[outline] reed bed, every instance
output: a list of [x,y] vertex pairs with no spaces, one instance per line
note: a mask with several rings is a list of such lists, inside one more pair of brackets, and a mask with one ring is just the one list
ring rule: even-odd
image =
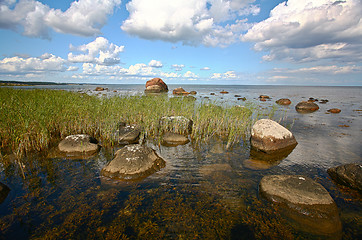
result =
[[7,153],[11,152],[20,157],[31,151],[42,151],[46,149],[52,144],[68,135],[86,133],[100,140],[103,146],[110,146],[115,145],[114,134],[117,124],[121,121],[131,124],[139,124],[143,130],[143,137],[159,140],[163,130],[159,120],[164,116],[183,116],[193,120],[193,130],[190,136],[193,142],[198,143],[205,141],[214,136],[220,136],[227,139],[229,147],[243,139],[248,138],[251,125],[262,115],[267,114],[250,103],[243,106],[225,106],[207,101],[196,102],[191,99],[179,97],[170,98],[166,95],[156,96],[127,96],[101,97],[67,91],[51,90],[24,90],[9,88],[0,88],[0,152]]

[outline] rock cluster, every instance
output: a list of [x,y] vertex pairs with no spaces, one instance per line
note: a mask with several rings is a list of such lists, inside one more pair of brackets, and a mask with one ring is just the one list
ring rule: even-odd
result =
[[164,81],[162,79],[158,78],[154,78],[146,82],[146,87],[145,92],[148,93],[157,93],[168,92],[168,87]]
[[113,160],[107,164],[108,165],[101,170],[101,174],[107,177],[123,180],[136,180],[144,178],[150,175],[159,170],[165,166],[165,161],[160,157],[156,154],[155,150],[143,145],[136,144],[132,145],[128,145],[117,151]]

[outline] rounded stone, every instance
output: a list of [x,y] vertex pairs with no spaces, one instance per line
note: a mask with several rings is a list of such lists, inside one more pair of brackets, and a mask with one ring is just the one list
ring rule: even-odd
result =
[[360,164],[350,163],[352,164],[347,164],[331,168],[327,170],[328,173],[333,180],[338,183],[351,188],[354,189],[358,190],[362,193],[362,165]]
[[[162,79],[158,78],[154,78],[148,81],[147,81],[145,86],[146,88],[145,92],[155,93],[160,92],[168,92],[168,87],[167,85]],[[157,87],[152,87],[154,86],[159,86]]]
[[340,113],[341,111],[341,110],[337,108],[335,108],[327,110],[327,112],[333,113],[337,114],[335,113]]
[[284,99],[280,99],[276,101],[277,104],[282,105],[290,105],[291,104],[291,100],[290,99],[282,98]]
[[107,166],[103,168],[101,172],[104,176],[117,179],[124,180],[136,180],[141,179],[150,175],[159,170],[165,166],[165,161],[160,157],[156,154],[155,150],[143,145],[135,144],[133,145],[128,145],[117,151],[113,160],[109,162]]
[[79,134],[77,135],[72,135],[68,136],[59,143],[58,147],[61,152],[72,154],[84,153],[89,154],[97,152],[100,148],[98,144],[97,140],[88,135],[84,134]]
[[189,141],[189,139],[184,135],[170,132],[166,132],[163,136],[163,145],[168,146],[174,146],[187,144]]
[[297,112],[302,113],[311,113],[316,111],[320,108],[319,107],[316,103],[313,102],[303,101],[297,104],[295,108]]
[[287,129],[282,126],[278,123],[272,120],[268,119],[260,119],[254,124],[252,128],[251,139],[251,143],[252,147],[264,152],[268,153],[272,153],[276,151],[281,151],[285,149],[293,148],[297,145],[297,141],[291,132]]

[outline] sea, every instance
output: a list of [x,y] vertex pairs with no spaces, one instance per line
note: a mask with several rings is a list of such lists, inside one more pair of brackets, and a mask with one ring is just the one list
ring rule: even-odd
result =
[[[112,158],[116,148],[112,151],[101,150],[99,156],[86,160],[51,159],[33,156],[21,161],[14,160],[7,168],[0,161],[0,181],[9,186],[11,190],[6,198],[0,205],[0,239],[14,239],[53,238],[57,239],[104,238],[103,230],[111,231],[116,223],[126,227],[118,229],[126,239],[142,239],[140,232],[148,230],[159,230],[151,236],[162,236],[167,239],[176,239],[189,238],[193,230],[195,239],[203,239],[207,236],[201,228],[196,227],[202,219],[215,209],[215,205],[231,212],[253,208],[250,198],[262,202],[262,207],[269,208],[268,202],[262,199],[259,193],[259,182],[263,176],[275,174],[303,175],[311,178],[325,187],[337,204],[343,228],[341,233],[333,236],[311,230],[311,225],[300,223],[290,224],[292,238],[309,239],[362,239],[362,209],[360,193],[352,191],[334,183],[326,172],[329,168],[344,164],[353,163],[362,164],[362,86],[297,86],[205,85],[174,85],[170,84],[168,96],[172,97],[172,90],[180,86],[187,91],[196,91],[195,100],[201,102],[206,101],[222,105],[233,105],[254,104],[263,109],[276,108],[273,119],[289,129],[299,143],[291,153],[278,161],[264,162],[252,158],[250,154],[250,144],[240,144],[230,149],[226,149],[226,142],[215,139],[204,145],[196,147],[190,143],[173,147],[160,146],[148,143],[166,162],[166,167],[139,182],[126,183],[102,177],[100,171]],[[127,95],[136,96],[144,94],[145,85],[82,85],[16,86],[22,89],[53,89],[80,92],[101,97],[122,96]],[[265,230],[263,223],[253,224],[241,217],[240,221],[245,225],[236,225],[231,234],[217,235],[209,235],[215,239],[223,239],[224,235],[231,239],[270,238],[284,236],[281,230]],[[320,108],[316,112],[305,114],[298,113],[295,109],[296,104],[311,98],[315,99]],[[24,177],[18,169],[20,163],[32,162],[32,173]],[[252,221],[266,221],[267,211],[255,211],[255,217]],[[282,98],[289,98],[293,104],[287,106],[278,106],[275,101]],[[216,229],[209,218],[204,224],[204,229]],[[337,108],[342,111],[337,114],[329,113],[331,108]],[[259,95],[266,95],[270,97],[267,101],[260,101]],[[167,196],[171,198],[181,197],[180,202],[166,200]],[[160,207],[157,218],[152,207]],[[281,213],[281,219],[287,222],[292,221]],[[108,89],[104,91],[94,91],[99,86]],[[138,205],[131,211],[131,200]],[[212,199],[212,204],[205,199],[205,194]],[[205,203],[199,210],[197,201]],[[130,223],[128,219],[137,219],[136,223]],[[245,96],[246,102],[237,99]],[[128,220],[117,219],[121,215]],[[320,100],[329,100],[323,104]],[[174,213],[170,215],[170,208]],[[184,217],[189,218],[186,223]]]

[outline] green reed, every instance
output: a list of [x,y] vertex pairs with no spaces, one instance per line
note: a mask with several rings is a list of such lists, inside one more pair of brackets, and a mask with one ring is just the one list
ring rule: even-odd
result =
[[103,146],[111,146],[115,144],[114,134],[117,124],[121,121],[131,124],[138,124],[143,128],[143,138],[159,139],[165,127],[160,125],[160,119],[164,116],[183,116],[193,120],[193,130],[190,137],[195,142],[207,141],[210,137],[219,136],[226,138],[228,142],[228,147],[239,141],[248,137],[252,124],[266,111],[250,104],[242,106],[224,106],[206,101],[196,102],[192,99],[181,97],[174,97],[170,98],[166,95],[154,96],[125,96],[101,97],[67,91],[51,90],[22,90],[10,88],[0,88],[0,148],[2,152],[11,152],[20,157],[31,151],[41,151],[46,149],[53,143],[71,134],[77,134],[86,133],[100,140]]

